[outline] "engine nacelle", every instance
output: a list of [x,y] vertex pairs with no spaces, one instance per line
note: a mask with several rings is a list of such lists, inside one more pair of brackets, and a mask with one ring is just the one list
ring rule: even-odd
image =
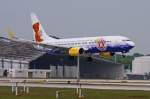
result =
[[114,53],[108,52],[100,52],[100,57],[107,58],[109,58],[114,55]]
[[79,56],[77,55],[83,54],[84,50],[83,48],[78,48],[74,47],[76,48],[70,48],[69,51],[69,55],[72,56]]

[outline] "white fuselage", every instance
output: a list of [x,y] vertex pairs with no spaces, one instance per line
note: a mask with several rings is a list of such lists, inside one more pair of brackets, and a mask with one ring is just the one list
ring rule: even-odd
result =
[[[44,43],[45,44],[58,46],[63,47],[70,48],[74,47],[83,48],[85,50],[90,50],[95,52],[96,50],[96,52],[100,51],[98,52],[104,51],[119,52],[128,52],[131,48],[135,46],[135,44],[130,40],[126,37],[120,36],[100,36],[102,37],[98,36],[100,37],[91,37],[75,38],[64,39],[50,40],[46,40],[41,43]],[[122,49],[120,48],[121,46],[122,48]],[[114,47],[114,51],[113,49]],[[124,47],[126,48],[123,48]]]

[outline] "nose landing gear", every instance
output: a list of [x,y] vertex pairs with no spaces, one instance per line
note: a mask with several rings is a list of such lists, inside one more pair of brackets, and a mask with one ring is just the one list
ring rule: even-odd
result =
[[122,57],[125,58],[126,56],[125,52],[122,52]]

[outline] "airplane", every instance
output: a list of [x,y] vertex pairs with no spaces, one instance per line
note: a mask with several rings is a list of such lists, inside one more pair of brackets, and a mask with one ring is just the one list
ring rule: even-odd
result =
[[77,56],[87,54],[90,58],[92,54],[96,54],[98,53],[101,57],[101,55],[112,56],[119,52],[121,52],[123,57],[124,55],[125,57],[125,53],[128,53],[131,49],[135,47],[135,43],[128,38],[123,36],[104,36],[90,37],[72,38],[61,39],[56,37],[50,36],[46,33],[41,24],[35,13],[31,13],[31,17],[33,33],[35,42],[38,44],[43,44],[47,46],[51,46],[53,48],[49,51],[54,52],[60,50],[65,50],[66,53],[70,56]]

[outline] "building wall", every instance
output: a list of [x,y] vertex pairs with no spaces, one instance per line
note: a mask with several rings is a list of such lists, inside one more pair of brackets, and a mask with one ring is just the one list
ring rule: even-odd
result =
[[[76,63],[77,65],[77,59],[75,58],[70,58],[69,56],[65,55],[51,55],[47,54],[35,60],[30,62],[17,60],[5,59],[0,59],[0,75],[1,77],[4,76],[4,72],[6,69],[8,73],[8,77],[13,77],[22,78],[20,77],[26,78],[30,76],[32,76],[32,78],[46,78],[46,71],[43,72],[42,70],[48,70],[52,72],[48,72],[50,78],[77,78],[77,68]],[[103,79],[123,79],[124,75],[124,66],[120,64],[117,64],[112,62],[106,61],[99,59],[92,59],[94,60],[90,62],[89,63],[85,57],[80,57],[80,78],[84,78]],[[32,71],[29,70],[34,70]],[[35,70],[37,71],[34,71]]]
[[147,73],[150,73],[150,56],[144,56],[142,57],[138,57],[133,60],[132,65],[132,73],[135,74],[139,74],[143,75]]
[[[29,69],[29,63],[28,61],[18,60],[8,59],[0,58],[0,77],[16,78],[28,78],[29,76],[29,73],[33,74],[31,76],[30,74],[31,78],[46,78],[47,76],[49,77],[51,70],[45,70],[39,69],[41,70],[37,69],[39,70],[31,69]],[[49,73],[49,75],[45,75],[48,73]]]
[[[15,60],[10,59],[6,59],[0,58],[0,77],[7,76],[11,77],[14,76],[14,72],[16,71],[9,71],[12,69],[28,69],[29,67],[29,62],[25,61]],[[18,71],[19,74],[15,73],[16,74],[19,76],[20,74],[20,76],[23,75],[23,72],[20,72]],[[6,74],[8,75],[4,75],[4,72],[8,73]]]
[[24,70],[26,69],[10,69],[9,72],[8,77],[17,78],[27,78],[28,77],[28,73]]
[[[77,76],[77,68],[76,63],[77,65],[77,60],[76,58],[72,59],[72,57],[70,60],[69,56],[65,55],[52,55],[46,54],[38,59],[31,62],[30,65],[30,69],[50,69],[51,71],[51,78],[76,78]],[[117,64],[112,62],[106,61],[99,59],[92,59],[94,60],[90,62],[89,63],[85,57],[81,57],[80,60],[80,78],[85,78],[102,79],[123,79],[124,75],[124,66],[121,64]]]
[[124,75],[124,66],[120,64],[116,64],[111,62],[104,61],[99,59],[100,60],[93,60],[93,62],[87,62],[86,59],[82,58],[81,57],[80,63],[81,61],[80,74],[81,72],[80,76],[83,78],[92,78],[97,79],[95,78],[108,79],[123,79]]
[[0,58],[0,69],[28,69],[29,67],[29,62],[27,61],[20,60],[6,59]]

